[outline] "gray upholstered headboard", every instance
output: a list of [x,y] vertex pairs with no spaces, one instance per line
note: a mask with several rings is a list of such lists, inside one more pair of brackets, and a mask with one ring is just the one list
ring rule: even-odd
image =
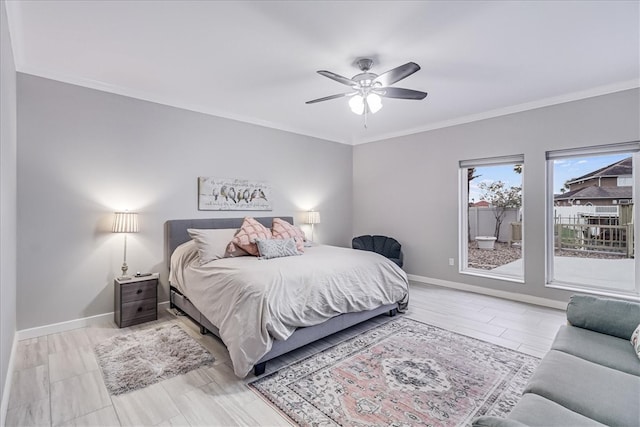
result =
[[[206,219],[198,219],[168,220],[166,223],[167,265],[170,264],[171,255],[175,248],[191,239],[187,231],[188,228],[208,229],[240,228],[244,218],[210,218]],[[273,217],[254,217],[259,223],[271,229]],[[280,216],[281,219],[293,224],[293,218]]]

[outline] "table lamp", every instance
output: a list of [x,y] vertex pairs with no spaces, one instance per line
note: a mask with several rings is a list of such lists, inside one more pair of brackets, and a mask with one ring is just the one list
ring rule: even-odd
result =
[[115,212],[114,222],[113,223],[112,232],[117,233],[124,233],[124,260],[121,268],[122,272],[121,278],[127,278],[128,267],[126,262],[127,248],[127,233],[135,233],[139,232],[138,215],[135,213],[126,211],[124,212]]
[[311,241],[313,241],[314,237],[314,225],[320,223],[320,213],[316,211],[307,211],[306,223],[311,225]]

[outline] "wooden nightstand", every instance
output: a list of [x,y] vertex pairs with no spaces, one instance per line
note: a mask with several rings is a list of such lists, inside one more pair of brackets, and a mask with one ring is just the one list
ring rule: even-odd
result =
[[115,322],[120,328],[155,320],[157,319],[157,289],[159,278],[159,274],[155,273],[149,276],[139,277],[132,276],[126,279],[116,278],[114,282],[115,300],[114,317]]

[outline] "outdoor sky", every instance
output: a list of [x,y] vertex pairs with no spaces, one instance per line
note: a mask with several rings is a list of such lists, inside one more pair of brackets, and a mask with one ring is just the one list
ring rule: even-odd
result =
[[[554,161],[554,193],[558,194],[566,181],[589,173],[630,156],[632,155],[628,153],[626,154],[604,155],[597,156],[579,157]],[[477,202],[481,200],[482,193],[478,187],[481,182],[502,181],[506,183],[507,187],[512,186],[520,186],[522,182],[522,176],[514,172],[512,165],[502,165],[500,166],[477,167],[475,175],[481,175],[471,182],[469,193],[469,199]],[[523,174],[526,180],[526,163]]]

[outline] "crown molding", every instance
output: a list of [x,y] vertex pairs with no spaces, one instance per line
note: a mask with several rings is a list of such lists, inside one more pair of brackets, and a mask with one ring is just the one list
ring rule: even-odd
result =
[[640,88],[640,79],[636,79],[597,87],[586,90],[543,99],[448,120],[433,123],[396,132],[392,132],[369,138],[336,138],[327,134],[312,132],[295,127],[247,116],[226,112],[201,105],[186,103],[176,99],[156,95],[133,89],[95,80],[75,77],[62,74],[51,70],[37,69],[19,64],[18,55],[14,54],[16,58],[16,70],[22,73],[54,80],[66,83],[173,107],[282,131],[306,136],[326,141],[356,146],[367,143],[376,142],[479,121],[531,110],[623,91],[633,89]]
[[347,141],[341,140],[326,134],[311,132],[294,127],[256,118],[254,117],[230,113],[201,105],[189,103],[170,97],[160,96],[146,92],[122,86],[112,84],[96,80],[71,76],[50,70],[40,68],[24,66],[20,67],[16,66],[16,70],[21,73],[49,79],[65,83],[88,88],[172,107],[209,115],[268,128],[306,136],[326,141],[340,143],[350,145]]
[[582,91],[574,92],[554,97],[547,98],[535,101],[492,110],[487,111],[480,113],[443,121],[433,123],[426,125],[397,132],[384,134],[374,138],[364,138],[352,141],[352,145],[357,145],[411,135],[423,132],[445,128],[498,117],[531,110],[590,98],[609,94],[627,90],[640,88],[640,78],[607,85],[601,86]]

